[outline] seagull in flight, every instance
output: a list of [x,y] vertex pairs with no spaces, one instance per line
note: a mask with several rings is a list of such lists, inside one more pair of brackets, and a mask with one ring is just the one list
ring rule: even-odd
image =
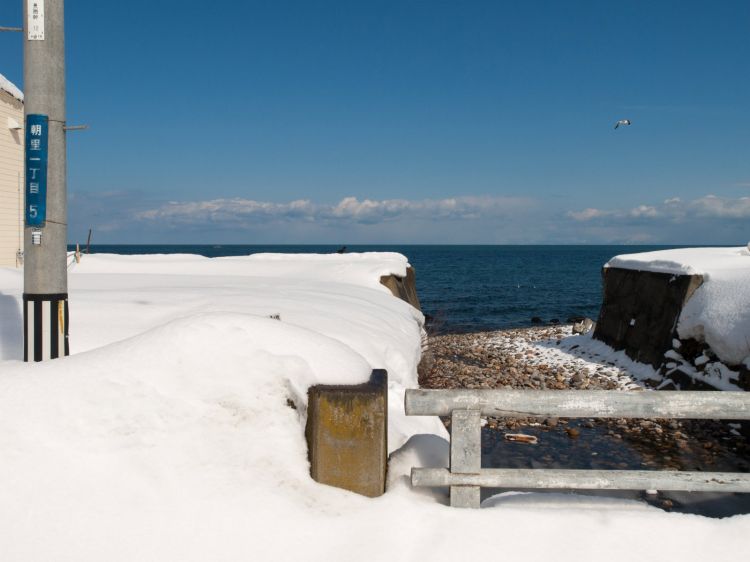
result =
[[631,125],[631,121],[628,119],[621,119],[615,124],[614,129],[616,129],[620,126],[626,126]]

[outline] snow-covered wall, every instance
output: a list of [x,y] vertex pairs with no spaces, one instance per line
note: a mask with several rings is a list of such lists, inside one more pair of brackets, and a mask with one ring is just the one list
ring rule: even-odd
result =
[[[604,300],[594,337],[627,351],[632,357],[656,366],[664,362],[663,355],[673,348],[673,337],[703,343],[724,364],[743,371],[750,367],[750,252],[747,247],[726,248],[688,248],[617,256],[604,266]],[[710,377],[704,377],[704,382],[710,383]]]
[[664,353],[670,349],[676,324],[684,305],[704,280],[700,275],[677,275],[655,271],[643,271],[606,266],[603,271],[603,300],[593,337],[609,345],[616,350],[624,350],[631,359],[659,368],[664,360]]
[[[379,281],[384,276],[407,277],[408,259],[397,253],[372,253],[356,254],[259,254],[239,257],[209,258],[193,255],[148,255],[128,256],[104,254],[85,255],[80,264],[72,263],[69,271],[71,359],[66,361],[83,361],[88,352],[104,353],[101,349],[140,346],[149,331],[164,333],[165,350],[180,348],[183,337],[177,333],[171,339],[166,335],[174,330],[188,330],[192,324],[216,326],[217,336],[209,336],[201,349],[212,357],[224,354],[224,322],[204,315],[230,315],[225,322],[248,326],[241,329],[245,343],[241,354],[284,355],[307,366],[309,375],[289,377],[288,385],[297,402],[305,404],[307,387],[312,384],[357,384],[367,381],[373,368],[388,370],[394,412],[399,409],[405,387],[417,387],[416,369],[421,355],[421,329],[424,319],[420,311],[394,296]],[[21,300],[23,289],[23,272],[0,268],[0,360],[22,359]],[[424,420],[409,418],[402,425],[394,424],[388,442],[398,448]],[[267,362],[267,358],[256,358],[247,372],[254,372]],[[0,368],[22,368],[11,363]]]

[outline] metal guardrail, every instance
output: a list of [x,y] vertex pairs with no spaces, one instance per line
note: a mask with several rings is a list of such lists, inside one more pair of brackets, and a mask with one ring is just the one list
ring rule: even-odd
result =
[[481,469],[481,415],[500,417],[556,417],[705,419],[750,420],[750,392],[642,391],[574,391],[498,390],[406,390],[405,409],[407,415],[451,415],[450,467],[444,469],[412,468],[411,479],[413,486],[450,486],[450,506],[479,508],[481,487],[540,489],[594,489],[738,492],[750,493],[750,473],[716,472],[536,469]]

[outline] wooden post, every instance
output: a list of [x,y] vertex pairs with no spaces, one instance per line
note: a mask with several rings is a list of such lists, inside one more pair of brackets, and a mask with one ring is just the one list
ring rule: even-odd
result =
[[[469,474],[478,475],[481,469],[481,415],[479,410],[453,410],[451,417],[451,432],[450,469],[451,473],[465,475]],[[474,486],[459,485],[450,487],[450,503],[452,507],[480,508],[480,486]]]

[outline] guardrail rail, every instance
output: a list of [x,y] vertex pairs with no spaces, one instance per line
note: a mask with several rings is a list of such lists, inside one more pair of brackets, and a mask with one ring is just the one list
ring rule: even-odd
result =
[[450,468],[412,468],[411,479],[413,486],[450,486],[450,506],[476,508],[480,507],[480,487],[539,489],[595,489],[735,492],[750,493],[750,474],[731,472],[541,469],[481,469],[481,417],[640,418],[750,420],[750,392],[674,391],[480,390],[406,390],[405,407],[407,415],[451,416]]

